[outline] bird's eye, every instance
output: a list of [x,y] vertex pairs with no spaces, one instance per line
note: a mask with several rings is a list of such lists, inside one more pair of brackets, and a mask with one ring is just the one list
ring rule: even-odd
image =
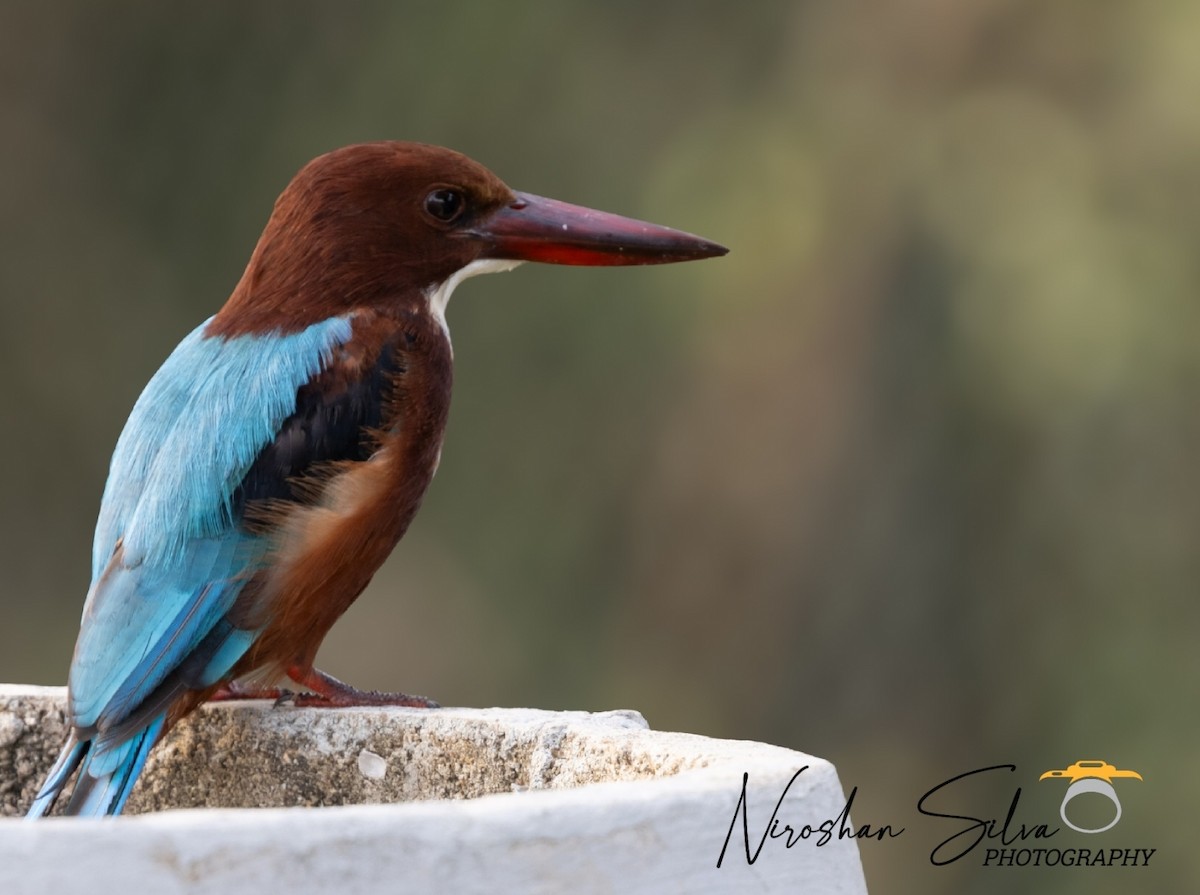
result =
[[466,203],[463,194],[457,190],[446,188],[440,188],[429,193],[425,200],[425,209],[433,217],[442,222],[450,222],[456,219],[463,211]]

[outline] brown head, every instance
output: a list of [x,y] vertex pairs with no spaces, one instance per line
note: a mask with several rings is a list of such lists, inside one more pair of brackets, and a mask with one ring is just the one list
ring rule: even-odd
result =
[[296,331],[312,323],[362,307],[376,307],[419,298],[433,302],[439,315],[454,285],[466,276],[530,261],[580,265],[618,265],[668,263],[726,254],[723,247],[686,233],[514,191],[483,166],[452,150],[419,143],[378,142],[345,147],[315,158],[298,173],[281,195],[238,286],[206,331],[211,335]]

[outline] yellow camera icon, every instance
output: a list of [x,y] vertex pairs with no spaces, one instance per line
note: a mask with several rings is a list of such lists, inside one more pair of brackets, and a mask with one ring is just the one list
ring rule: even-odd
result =
[[[1100,833],[1114,827],[1121,818],[1122,810],[1120,801],[1112,784],[1113,780],[1123,778],[1142,780],[1142,776],[1136,771],[1118,768],[1104,760],[1080,760],[1062,770],[1049,770],[1040,775],[1039,780],[1056,779],[1066,779],[1070,781],[1060,808],[1060,817],[1069,828],[1082,833]],[[1098,827],[1083,827],[1072,822],[1067,813],[1068,804],[1076,797],[1086,793],[1093,793],[1107,798],[1115,808],[1115,815],[1110,822]]]

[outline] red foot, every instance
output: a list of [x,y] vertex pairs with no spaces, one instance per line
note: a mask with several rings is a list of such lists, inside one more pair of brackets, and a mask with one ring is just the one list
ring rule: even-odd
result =
[[209,697],[209,701],[221,701],[259,699],[281,700],[291,695],[290,691],[277,687],[251,688],[237,681],[231,681],[222,685]]
[[359,690],[313,667],[292,666],[287,671],[288,677],[311,692],[295,693],[279,687],[253,688],[233,681],[221,686],[209,699],[215,701],[254,699],[267,699],[302,707],[397,706],[427,708],[439,708],[439,703],[425,697],[398,693]]
[[432,708],[440,707],[438,703],[425,697],[396,693],[359,690],[311,666],[304,668],[293,666],[288,669],[288,676],[297,683],[307,688],[312,692],[297,694],[291,701],[298,706],[346,707],[355,706],[398,706]]

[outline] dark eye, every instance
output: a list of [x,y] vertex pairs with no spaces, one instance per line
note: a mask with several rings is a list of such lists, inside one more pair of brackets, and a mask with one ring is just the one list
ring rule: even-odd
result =
[[425,210],[436,219],[443,222],[451,222],[461,214],[465,206],[465,200],[462,193],[456,190],[447,188],[440,188],[431,192],[425,199]]

